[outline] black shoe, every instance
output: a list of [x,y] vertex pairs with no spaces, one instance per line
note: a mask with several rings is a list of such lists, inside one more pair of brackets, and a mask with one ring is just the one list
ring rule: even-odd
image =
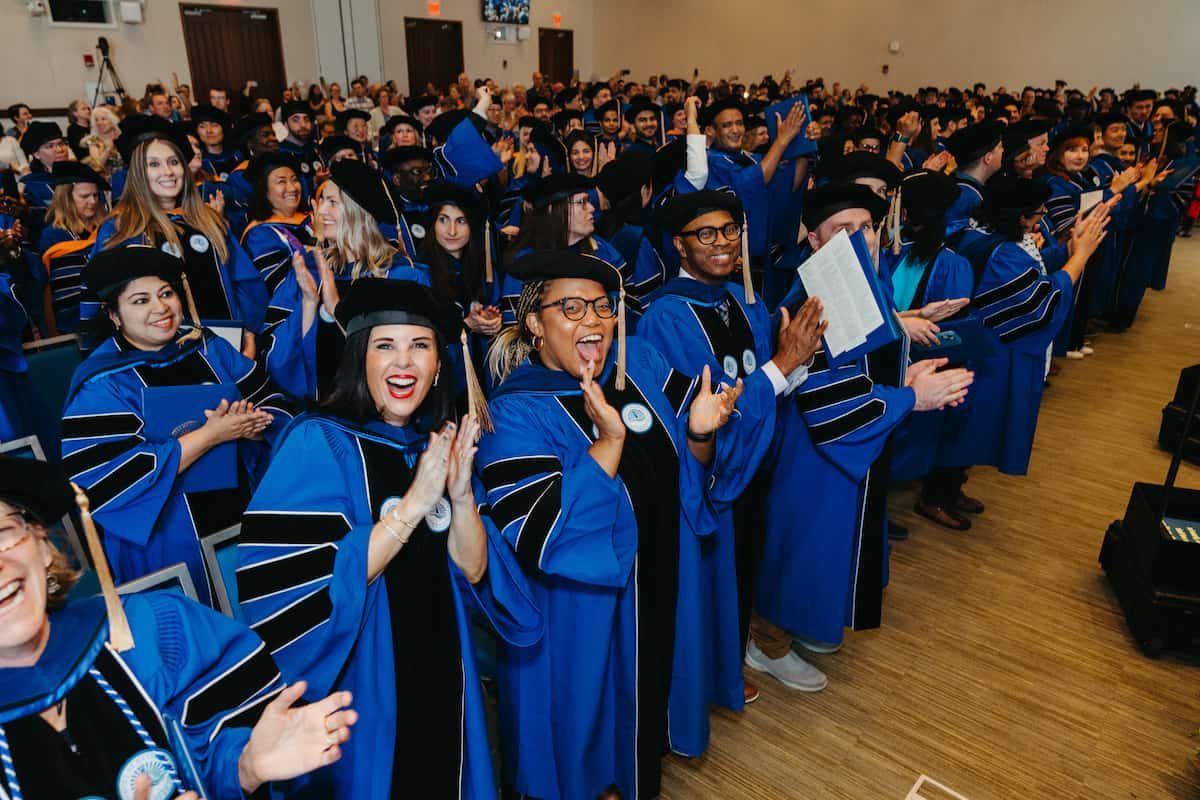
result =
[[892,520],[888,520],[888,539],[896,541],[904,541],[909,539],[910,533],[907,527],[900,525]]

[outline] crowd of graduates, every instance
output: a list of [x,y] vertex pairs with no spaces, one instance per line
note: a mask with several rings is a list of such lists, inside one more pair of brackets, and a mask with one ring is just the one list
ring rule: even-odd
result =
[[[263,790],[291,797],[655,798],[666,753],[697,758],[708,748],[710,706],[740,710],[757,699],[760,678],[812,693],[828,684],[817,664],[839,651],[846,632],[881,626],[890,547],[910,533],[886,517],[888,488],[920,480],[916,512],[942,528],[964,533],[986,504],[963,490],[972,466],[1026,474],[1042,395],[1061,362],[1092,356],[1103,337],[1135,326],[1144,292],[1166,288],[1173,243],[1198,217],[1195,89],[940,88],[882,94],[768,76],[756,84],[668,77],[556,84],[535,73],[530,88],[467,79],[405,99],[394,84],[291,87],[280,100],[214,89],[201,104],[179,83],[103,108],[72,102],[67,132],[13,104],[0,162],[0,443],[56,429],[47,464],[0,458],[0,797],[239,797]],[[851,240],[898,335],[849,359],[831,351],[824,335],[849,301],[808,295],[800,276],[815,253]],[[23,345],[64,335],[84,353],[59,409],[42,408]],[[83,567],[125,583],[182,563],[199,600],[156,591],[112,603],[72,589]],[[90,564],[72,564],[54,530],[75,499],[78,486],[103,545]],[[201,545],[237,525],[235,575],[213,568]]]

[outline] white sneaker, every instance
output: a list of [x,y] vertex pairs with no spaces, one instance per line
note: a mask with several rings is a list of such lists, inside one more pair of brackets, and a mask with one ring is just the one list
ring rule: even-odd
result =
[[771,659],[765,656],[753,641],[749,641],[745,662],[751,669],[771,675],[789,688],[806,692],[816,692],[825,688],[829,681],[823,673],[790,650],[783,658]]
[[809,638],[796,636],[793,640],[793,645],[818,654],[832,654],[838,652],[842,647],[842,643],[835,644]]
[[1073,360],[1082,360],[1084,357],[1084,353],[1079,350],[1070,350],[1066,352],[1066,358]]
[[1094,350],[1089,344],[1085,344],[1080,348],[1080,352],[1085,356],[1088,356],[1094,354]]

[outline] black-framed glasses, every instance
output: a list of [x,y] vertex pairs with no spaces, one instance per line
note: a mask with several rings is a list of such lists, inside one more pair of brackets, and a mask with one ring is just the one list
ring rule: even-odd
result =
[[1048,213],[1048,209],[1044,206],[1027,212],[1022,212],[1022,216],[1029,219],[1041,217]]
[[589,196],[585,196],[583,197],[569,200],[567,204],[571,206],[575,206],[583,208],[593,205]]
[[568,297],[539,306],[543,310],[558,306],[563,314],[568,320],[575,321],[582,320],[586,315],[589,305],[600,319],[611,319],[617,315],[617,306],[608,295],[588,300],[578,297]]
[[681,231],[678,236],[694,236],[700,244],[709,245],[716,243],[718,231],[727,242],[735,242],[740,240],[742,235],[742,226],[736,222],[731,222],[719,227],[711,226],[700,227],[692,231]]

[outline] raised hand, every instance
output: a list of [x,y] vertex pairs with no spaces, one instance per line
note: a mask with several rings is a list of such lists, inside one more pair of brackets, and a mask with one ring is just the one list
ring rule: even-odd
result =
[[214,445],[243,438],[253,438],[261,434],[273,421],[272,415],[264,411],[256,410],[251,402],[246,400],[238,400],[231,403],[223,398],[217,408],[205,411],[206,421],[200,430],[205,432],[211,439]]
[[207,205],[219,214],[223,215],[225,207],[225,199],[223,191],[219,189],[217,189],[212,196],[205,201]]
[[948,299],[932,302],[925,305],[920,309],[920,316],[925,319],[936,323],[954,316],[969,304],[971,298],[958,298],[956,299]]
[[795,103],[789,111],[785,119],[779,113],[775,113],[777,124],[777,140],[787,144],[794,140],[803,131],[805,116],[805,109],[801,103]]
[[617,441],[624,441],[626,429],[619,413],[607,400],[600,385],[593,381],[596,366],[594,362],[589,361],[582,372],[580,385],[583,394],[585,411],[588,417],[596,426],[599,438]]
[[951,159],[949,151],[942,151],[926,158],[922,165],[923,169],[940,172],[945,170]]
[[[150,777],[146,774],[142,774],[135,779],[134,800],[150,800],[152,785]],[[201,800],[195,791],[190,791],[180,795],[177,795],[175,800]]]
[[911,111],[902,115],[897,121],[896,128],[896,132],[911,139],[917,135],[921,128],[921,122],[919,113],[915,111]]
[[709,365],[704,365],[701,376],[701,384],[689,408],[688,428],[691,433],[700,436],[706,436],[727,424],[736,406],[736,402],[744,390],[743,382],[740,378],[733,388],[720,383],[716,392],[712,392],[711,371]]
[[308,268],[305,257],[303,252],[297,251],[292,254],[291,263],[296,279],[297,285],[301,295],[302,303],[311,304],[315,308],[319,300],[318,296],[319,292],[317,284]]
[[323,307],[328,315],[332,317],[340,301],[340,295],[335,277],[321,249],[317,248],[314,252],[320,283],[320,289]]
[[402,508],[394,514],[415,527],[436,505],[442,498],[446,489],[449,470],[450,456],[458,426],[451,422],[447,422],[440,431],[431,433],[429,445],[419,458],[413,480],[403,498]]
[[1082,253],[1085,259],[1092,255],[1106,236],[1106,230],[1109,220],[1110,207],[1106,204],[1101,203],[1091,209],[1086,215],[1080,214],[1071,230],[1069,245],[1069,251],[1073,255]]
[[786,376],[810,360],[815,353],[821,346],[821,340],[828,325],[828,320],[822,320],[823,306],[819,298],[810,297],[801,307],[793,319],[785,306],[780,309],[781,319],[776,351],[772,358],[778,368]]
[[919,343],[930,346],[937,344],[937,334],[941,329],[933,322],[918,316],[903,316],[899,318],[909,338]]
[[935,371],[947,363],[947,358],[917,361],[907,368],[905,386],[913,388],[916,398],[915,411],[937,410],[949,406],[956,406],[962,403],[968,392],[968,387],[973,383],[974,372],[960,368],[939,372]]
[[299,707],[293,707],[302,697],[307,685],[303,680],[284,689],[265,709],[253,729],[238,762],[239,783],[246,794],[252,794],[264,783],[293,778],[338,761],[341,757],[340,746],[350,738],[350,728],[358,719],[358,713],[349,707],[353,697],[349,691],[336,692],[317,702]]
[[452,502],[467,502],[474,503],[472,480],[473,459],[477,451],[477,443],[480,432],[480,426],[474,415],[468,414],[460,420],[459,430],[450,449],[446,483],[447,493]]

